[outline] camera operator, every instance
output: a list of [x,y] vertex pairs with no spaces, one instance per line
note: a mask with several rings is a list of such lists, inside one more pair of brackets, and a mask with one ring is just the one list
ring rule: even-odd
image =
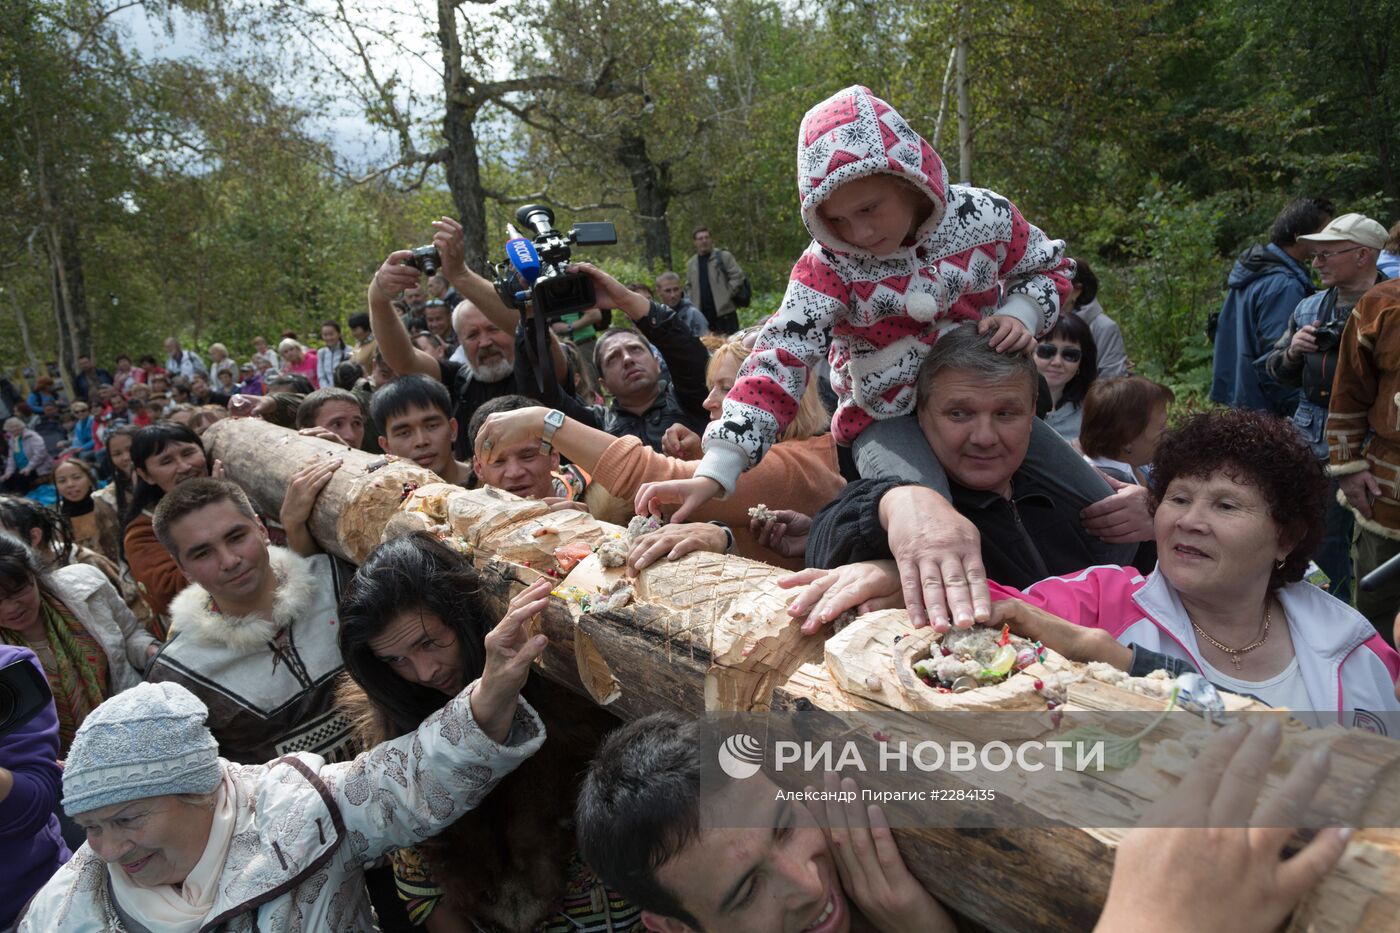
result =
[[[27,721],[6,722],[4,710],[0,710],[0,851],[6,854],[6,870],[0,873],[0,931],[10,931],[19,912],[30,899],[71,855],[62,837],[56,812],[61,788],[61,770],[57,762],[59,751],[58,720],[52,698]],[[36,656],[26,648],[0,644],[0,677],[19,673],[5,670],[16,662],[32,664],[43,675]],[[4,684],[0,684],[0,707],[10,695]]]
[[[597,336],[593,360],[602,385],[613,400],[610,406],[584,404],[570,391],[530,393],[546,405],[560,410],[568,417],[618,437],[636,436],[659,453],[666,429],[677,422],[701,434],[710,418],[703,405],[709,391],[704,379],[709,352],[671,308],[631,290],[605,272],[587,263],[574,263],[574,274],[586,274],[592,277],[599,307],[620,309],[635,325],[635,329],[609,328]],[[517,338],[517,381],[534,389],[536,384],[525,347],[533,344],[532,321],[528,319]],[[562,352],[552,334],[551,345],[557,373]],[[667,365],[668,374],[663,375],[653,345]]]
[[[1262,359],[1266,375],[1281,385],[1302,388],[1303,396],[1291,420],[1321,460],[1327,460],[1328,448],[1324,435],[1341,335],[1354,306],[1365,292],[1384,278],[1377,271],[1377,259],[1386,237],[1385,228],[1375,221],[1353,212],[1337,217],[1318,233],[1299,236],[1296,240],[1312,249],[1312,263],[1325,289],[1301,300],[1292,314],[1287,328],[1271,352]],[[1332,482],[1326,534],[1314,559],[1331,580],[1330,592],[1342,600],[1350,600],[1352,515],[1336,502],[1336,479]]]
[[[505,305],[490,282],[466,266],[463,230],[455,220],[445,217],[434,223],[433,243],[441,260],[441,272],[462,297],[450,320],[466,359],[465,364],[437,358],[413,345],[408,329],[390,303],[396,294],[417,287],[422,271],[406,262],[413,254],[405,249],[389,255],[368,288],[372,332],[386,365],[399,374],[421,374],[445,383],[453,396],[457,422],[465,426],[478,405],[500,396],[517,394],[515,334],[519,324],[519,312]],[[554,372],[566,374],[559,382],[572,387],[572,376],[562,351],[554,346]],[[470,459],[472,453],[466,444],[466,431],[461,431],[455,444],[455,456],[460,460]],[[525,393],[535,398],[533,370],[528,375],[528,388],[522,383]]]

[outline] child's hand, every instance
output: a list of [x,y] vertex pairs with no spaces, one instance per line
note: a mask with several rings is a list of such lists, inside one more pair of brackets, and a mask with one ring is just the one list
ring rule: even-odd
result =
[[663,505],[677,505],[669,520],[673,522],[682,522],[699,507],[722,491],[720,484],[713,480],[703,477],[693,477],[689,479],[646,483],[638,489],[634,502],[636,514],[645,516],[652,515],[663,517]]
[[981,320],[978,326],[978,334],[985,334],[994,329],[994,333],[989,342],[992,349],[1001,353],[1028,353],[1035,342],[1034,337],[1021,321],[1008,315],[994,314]]

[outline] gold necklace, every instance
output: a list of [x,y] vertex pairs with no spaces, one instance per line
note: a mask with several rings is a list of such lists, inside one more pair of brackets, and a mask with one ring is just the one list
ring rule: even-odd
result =
[[1255,641],[1241,648],[1235,648],[1225,645],[1214,638],[1199,626],[1193,619],[1191,623],[1196,632],[1219,650],[1229,655],[1236,672],[1240,670],[1242,662],[1240,656],[1263,645],[1268,636],[1271,622],[1271,609],[1266,598],[1265,612],[1261,632]]

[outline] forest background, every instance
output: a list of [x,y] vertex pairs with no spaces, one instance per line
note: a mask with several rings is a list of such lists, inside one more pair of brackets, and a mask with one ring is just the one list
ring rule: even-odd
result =
[[[804,111],[840,87],[861,82],[889,101],[940,150],[952,177],[997,190],[1099,272],[1103,307],[1121,323],[1136,369],[1198,399],[1210,375],[1205,327],[1237,250],[1266,236],[1271,219],[1291,196],[1317,193],[1389,225],[1400,213],[1400,69],[1394,62],[1400,0],[1201,0],[876,3],[869,0],[540,0],[530,5],[494,0],[400,0],[366,9],[336,0],[0,0],[0,368],[58,359],[69,370],[78,355],[156,352],[171,332],[200,349],[219,339],[242,358],[254,334],[315,333],[317,323],[363,310],[365,284],[388,251],[428,242],[430,220],[447,213],[464,221],[473,265],[501,259],[505,222],[528,200],[554,204],[562,228],[577,220],[614,220],[621,241],[584,255],[629,282],[685,265],[694,226],[706,225],[749,271],[756,293],[749,320],[771,312],[807,239],[799,216],[794,172],[796,131]],[[140,54],[135,32],[198,37],[186,54]]]

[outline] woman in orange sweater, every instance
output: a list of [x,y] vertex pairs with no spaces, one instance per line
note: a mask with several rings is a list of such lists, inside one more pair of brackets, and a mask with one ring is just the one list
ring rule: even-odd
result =
[[[719,534],[722,549],[722,532],[707,522],[723,522],[733,534],[733,554],[793,569],[802,569],[809,516],[835,497],[845,485],[838,468],[835,440],[828,430],[829,420],[812,379],[789,429],[756,466],[743,474],[732,497],[709,501],[693,515],[698,521],[670,527],[647,538],[656,544],[640,556],[634,551],[633,564],[639,569],[663,555],[672,560],[693,549],[708,534]],[[567,418],[551,439],[554,449],[591,475],[592,482],[606,488],[612,495],[630,501],[642,483],[691,477],[699,463],[699,436],[677,424],[667,432],[664,444],[674,457],[655,452],[635,436],[616,437]],[[489,452],[543,437],[546,408],[535,407],[490,415],[475,438],[476,457],[489,461]],[[721,344],[712,355],[706,374],[711,393],[704,404],[712,419],[719,417],[721,405],[749,351],[736,339]],[[750,519],[749,509],[760,504],[779,514],[778,521],[762,522]],[[658,547],[669,541],[675,545],[667,551]]]

